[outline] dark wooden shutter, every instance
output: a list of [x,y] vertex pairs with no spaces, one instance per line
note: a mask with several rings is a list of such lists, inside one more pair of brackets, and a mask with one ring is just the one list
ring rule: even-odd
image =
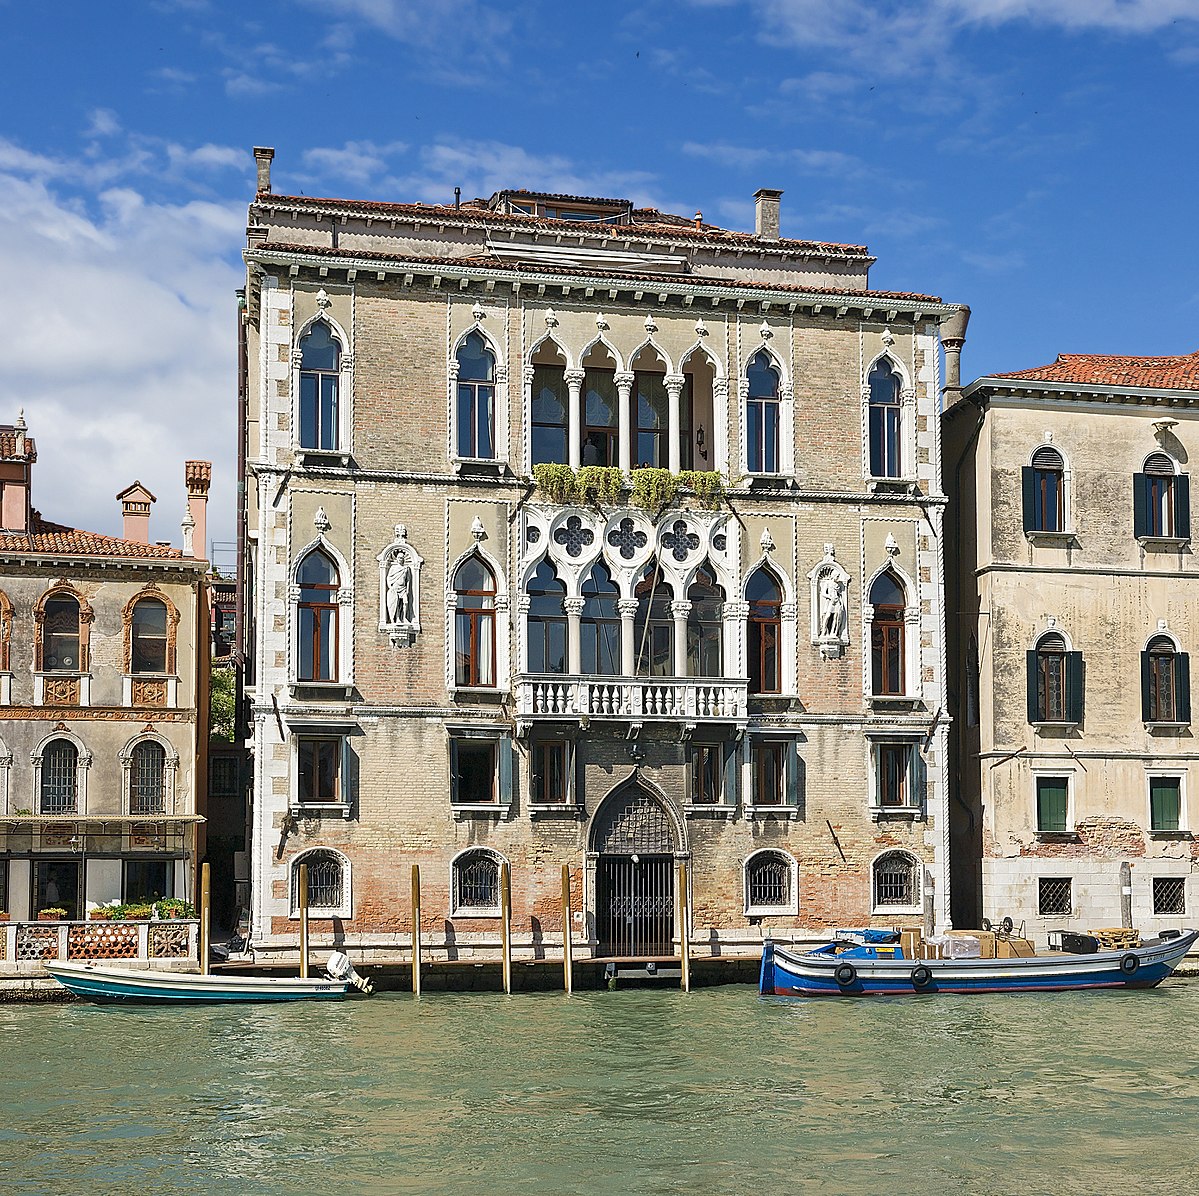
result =
[[739,776],[740,754],[738,742],[734,741],[726,746],[724,758],[723,803],[729,806],[737,806],[739,798]]
[[1030,466],[1022,467],[1023,523],[1024,532],[1039,530],[1035,512],[1036,500],[1036,471]]
[[1134,537],[1147,537],[1150,533],[1148,475],[1141,473],[1133,474]]
[[1153,721],[1154,713],[1152,707],[1152,686],[1151,682],[1152,666],[1151,654],[1147,651],[1143,651],[1140,655],[1141,659],[1141,686],[1142,708],[1142,721],[1147,722]]
[[1190,723],[1191,717],[1189,670],[1189,653],[1177,653],[1174,659],[1175,701],[1176,718],[1180,722]]
[[1038,653],[1034,650],[1030,650],[1026,652],[1027,672],[1027,720],[1031,725],[1042,721],[1038,701]]
[[516,786],[514,764],[514,746],[511,737],[505,736],[497,740],[496,747],[498,758],[498,800],[500,805],[511,805]]
[[1174,480],[1174,512],[1175,524],[1174,535],[1180,538],[1189,538],[1190,534],[1189,525],[1189,474],[1178,474]]
[[798,809],[801,803],[803,788],[803,761],[798,752],[798,744],[794,741],[789,741],[786,746],[786,778],[784,796],[784,804],[789,807]]
[[1068,722],[1077,723],[1082,722],[1084,707],[1084,673],[1083,656],[1081,652],[1066,652],[1066,717]]

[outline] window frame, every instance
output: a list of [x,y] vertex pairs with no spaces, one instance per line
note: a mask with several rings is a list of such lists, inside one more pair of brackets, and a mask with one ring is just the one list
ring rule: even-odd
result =
[[[512,736],[491,728],[485,729],[472,725],[446,724],[447,738],[448,794],[450,808],[456,814],[480,814],[502,816],[515,807],[517,791],[517,775],[514,740]],[[462,797],[462,782],[460,758],[463,746],[479,751],[488,750],[491,754],[491,797],[481,800],[472,800]]]
[[[771,696],[783,693],[782,608],[786,600],[786,591],[777,576],[762,564],[751,570],[746,582],[747,626],[747,661],[748,693]],[[760,570],[768,578],[778,594],[778,600],[748,598],[749,584]],[[771,650],[774,656],[774,686],[768,688],[765,682],[767,655]],[[773,645],[769,644],[764,633],[767,628],[773,630]]]
[[[473,845],[457,853],[450,861],[450,917],[475,918],[502,918],[503,897],[502,892],[504,865],[509,862],[500,852],[485,846]],[[495,866],[496,873],[495,888],[496,899],[494,905],[469,905],[462,903],[460,873],[469,861],[471,856],[490,860]]]
[[[1054,626],[1041,633],[1026,654],[1027,688],[1027,722],[1035,727],[1069,727],[1079,725],[1083,720],[1085,696],[1085,666],[1082,652],[1075,650],[1061,628]],[[1050,702],[1054,686],[1060,691],[1060,704]],[[1060,668],[1060,681],[1054,681],[1052,669]]]
[[[499,356],[489,337],[476,325],[468,330],[459,340],[455,348],[451,368],[453,395],[453,446],[452,459],[461,463],[484,462],[491,463],[500,460],[499,444],[500,424],[499,412],[500,392],[500,373]],[[471,337],[477,337],[483,346],[483,357],[490,358],[490,379],[462,378],[463,353]],[[489,403],[489,412],[485,422],[492,452],[464,451],[464,434],[467,430],[463,415],[463,403],[464,397],[469,411],[469,431],[465,448],[478,450],[479,446],[479,433],[484,421],[480,421],[480,403]]]
[[[1037,908],[1037,916],[1045,918],[1055,917],[1068,918],[1075,917],[1077,908],[1075,892],[1073,886],[1073,876],[1047,876],[1041,875],[1036,878],[1038,895]],[[1051,884],[1065,884],[1069,900],[1067,909],[1046,909],[1046,883]]]
[[[322,310],[297,332],[293,357],[295,380],[295,449],[299,454],[344,455],[348,452],[347,429],[350,425],[345,408],[349,360],[348,341],[344,330]],[[304,368],[304,343],[320,323],[324,324],[331,341],[337,346],[336,366],[332,369]],[[325,403],[332,401],[331,431],[336,444],[305,444],[305,406],[310,400],[305,396],[306,382],[315,386],[314,411],[318,443],[323,439],[322,422]],[[331,396],[327,393],[331,386]]]
[[[870,614],[870,694],[873,699],[908,699],[917,696],[917,687],[913,686],[909,677],[907,615],[910,606],[909,583],[890,566],[881,570],[871,581],[868,593],[868,603]],[[888,577],[899,591],[903,600],[902,604],[893,602],[876,603],[873,599],[876,587]],[[893,668],[897,683],[894,689],[890,681]]]
[[[343,589],[343,564],[321,543],[308,547],[298,558],[294,571],[296,635],[295,680],[300,685],[338,685],[341,681],[342,633],[340,611]],[[309,558],[317,553],[324,558],[332,570],[333,582],[301,582],[300,574]],[[310,675],[305,675],[303,647],[307,625],[311,660]],[[322,632],[327,634],[332,659],[326,663],[322,649]],[[316,596],[305,598],[305,590],[328,595],[327,600],[318,602]]]
[[[292,856],[288,872],[289,880],[289,918],[293,921],[300,919],[299,900],[299,866],[314,856],[327,856],[330,861],[340,865],[340,904],[336,906],[309,906],[309,917],[318,920],[353,920],[353,907],[352,862],[344,853],[328,845],[312,845]],[[309,888],[313,879],[309,873]]]
[[[744,384],[745,472],[753,476],[774,477],[783,473],[783,410],[782,406],[783,376],[779,363],[768,349],[760,348],[751,355],[745,366]],[[755,394],[750,374],[759,358],[764,358],[767,370],[774,375],[774,386],[768,394]]]
[[[1074,775],[1072,770],[1052,769],[1047,768],[1043,770],[1035,770],[1033,774],[1034,789],[1033,800],[1033,810],[1035,830],[1038,836],[1071,836],[1075,835],[1074,806]],[[1055,782],[1061,782],[1065,798],[1061,827],[1043,825],[1042,810],[1042,787],[1048,789],[1049,785]]]
[[[459,561],[454,569],[451,584],[454,601],[452,612],[453,624],[453,649],[451,666],[454,689],[495,690],[500,687],[499,668],[499,643],[500,623],[498,615],[499,581],[495,568],[480,553],[472,552]],[[476,563],[490,579],[491,589],[469,589],[459,584],[459,574],[470,563]],[[480,648],[484,627],[490,627],[490,658],[485,659]],[[475,605],[463,605],[463,598],[480,600]],[[483,679],[489,673],[490,680]]]
[[[1055,445],[1041,444],[1031,455],[1029,464],[1022,468],[1022,512],[1024,533],[1032,540],[1042,537],[1049,539],[1071,536],[1069,482],[1070,472],[1064,455]],[[1056,498],[1048,503],[1047,486],[1050,478],[1055,480]],[[1046,515],[1047,510],[1052,510],[1054,526],[1048,528]],[[1048,464],[1045,459],[1051,454],[1056,458],[1056,464]]]
[[1138,542],[1147,546],[1157,544],[1172,547],[1190,540],[1189,475],[1179,469],[1178,463],[1167,453],[1156,451],[1147,457],[1140,472],[1133,475],[1133,533]]
[[[1151,908],[1153,917],[1187,917],[1189,905],[1187,898],[1186,875],[1166,875],[1151,877],[1150,894]],[[1164,910],[1158,907],[1163,903],[1159,898],[1159,885],[1167,885],[1180,889],[1182,909]]]
[[[288,808],[311,818],[326,816],[350,819],[357,785],[350,741],[357,725],[349,720],[325,720],[318,718],[288,719],[290,769]],[[318,742],[335,744],[337,800],[316,800],[303,796],[301,791],[302,755],[302,743]]]
[[[130,753],[127,809],[131,816],[148,817],[171,813],[172,786],[169,779],[169,752],[159,740],[146,738],[134,744]],[[158,767],[154,772],[157,782],[157,808],[142,808],[137,804],[140,788],[151,771],[142,766],[141,759],[151,752],[159,754]]]
[[[908,452],[906,443],[905,392],[905,376],[895,358],[885,353],[874,359],[867,371],[864,385],[866,413],[866,431],[865,460],[868,479],[875,482],[899,482],[909,480]],[[884,365],[894,382],[892,398],[884,400],[878,397],[874,380],[876,372]],[[876,458],[881,462],[882,471],[875,471]],[[887,463],[894,457],[893,472]]]
[[[887,848],[872,859],[870,867],[870,898],[872,915],[923,914],[924,863],[915,853],[903,848]],[[910,891],[908,895],[911,899],[908,903],[899,902],[887,903],[880,902],[880,869],[884,862],[893,857],[906,859],[908,863]]]
[[[743,914],[748,918],[779,917],[797,917],[799,906],[799,889],[798,862],[791,853],[776,847],[764,847],[753,852],[744,859],[742,866],[743,896]],[[787,899],[781,903],[772,905],[751,901],[753,894],[751,874],[755,861],[764,861],[773,856],[773,862],[784,865],[787,871]]]
[[[530,740],[528,750],[529,794],[529,810],[557,811],[573,809],[578,805],[576,775],[576,746],[573,738],[535,737]],[[547,762],[551,755],[559,757],[557,768],[561,778],[561,798],[546,799],[545,779],[548,774]]]
[[[1175,638],[1163,626],[1148,639],[1141,654],[1141,676],[1142,720],[1148,727],[1177,728],[1188,726],[1191,720],[1189,654],[1181,651]],[[1168,708],[1163,707],[1162,699],[1163,689],[1167,689],[1169,697]]]
[[[916,733],[904,734],[889,730],[867,730],[869,787],[868,808],[872,821],[893,817],[919,819],[924,818],[928,805],[928,783],[927,767],[922,750],[923,735]],[[888,778],[887,762],[895,753],[902,753],[904,766],[898,775],[902,786],[903,802],[885,802],[884,786]]]
[[[1150,837],[1170,838],[1189,835],[1189,821],[1187,816],[1186,785],[1187,774],[1185,770],[1157,769],[1146,770],[1146,828]],[[1173,826],[1159,825],[1154,816],[1154,791],[1163,781],[1175,783],[1177,791],[1177,811]]]

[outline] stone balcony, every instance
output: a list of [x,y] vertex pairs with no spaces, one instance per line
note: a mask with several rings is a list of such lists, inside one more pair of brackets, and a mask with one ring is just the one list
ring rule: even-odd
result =
[[648,721],[674,721],[686,724],[720,723],[745,724],[748,717],[748,681],[732,679],[569,676],[523,674],[516,678],[516,712],[518,723],[525,727],[537,721],[570,719],[620,721],[638,725]]

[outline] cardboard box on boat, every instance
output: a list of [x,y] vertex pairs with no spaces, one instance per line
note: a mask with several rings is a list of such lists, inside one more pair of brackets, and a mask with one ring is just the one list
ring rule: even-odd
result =
[[997,944],[997,958],[1025,958],[1032,957],[1035,953],[1034,945],[1028,940],[1016,937],[998,939]]
[[960,930],[957,929],[945,932],[949,937],[966,936],[978,939],[980,950],[979,958],[996,959],[997,934],[992,931],[970,929]]

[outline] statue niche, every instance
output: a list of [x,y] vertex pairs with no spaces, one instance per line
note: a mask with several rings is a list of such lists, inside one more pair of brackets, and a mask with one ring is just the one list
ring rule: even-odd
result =
[[839,659],[849,642],[848,595],[849,575],[836,559],[833,544],[825,543],[823,560],[807,576],[811,585],[811,642],[817,646],[823,659]]
[[394,527],[395,539],[376,557],[379,564],[379,631],[388,633],[392,647],[410,646],[420,631],[419,612],[419,592],[420,574],[424,561],[408,542],[406,525],[398,524]]

